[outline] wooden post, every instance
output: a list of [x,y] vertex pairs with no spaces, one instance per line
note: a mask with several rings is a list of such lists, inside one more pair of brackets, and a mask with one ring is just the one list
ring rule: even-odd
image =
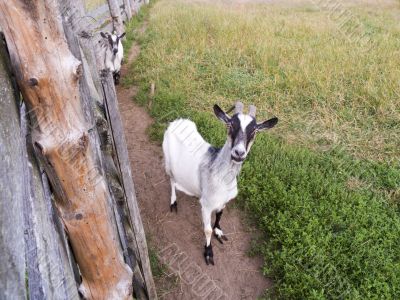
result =
[[46,176],[38,166],[34,153],[30,138],[29,125],[26,114],[25,105],[22,105],[20,110],[21,128],[21,135],[26,145],[22,146],[24,157],[23,161],[24,169],[22,174],[25,193],[24,201],[25,245],[27,284],[29,299],[40,299],[44,298],[65,300],[74,299],[79,300],[77,286],[73,274],[73,267],[71,263],[66,240],[58,217],[54,215],[54,209],[52,203],[51,195]]
[[25,287],[25,267],[26,263],[24,249],[24,227],[23,208],[24,188],[22,183],[23,165],[24,156],[22,152],[23,142],[20,135],[19,118],[18,109],[12,85],[9,78],[9,75],[4,58],[6,52],[1,42],[0,44],[0,156],[0,251],[1,255],[0,264],[0,299],[26,299]]
[[94,155],[94,147],[88,138],[90,128],[85,121],[78,85],[81,74],[81,63],[71,53],[66,42],[55,1],[49,0],[30,2],[22,0],[0,0],[0,27],[4,30],[14,71],[23,96],[37,125],[32,137],[37,152],[41,156],[53,188],[59,200],[56,205],[69,237],[82,277],[80,291],[86,299],[130,299],[132,292],[132,270],[124,263],[117,236],[111,223],[111,212],[108,206],[109,194],[104,177],[96,162]]
[[142,5],[144,0],[130,0],[131,4],[132,14],[134,15],[138,14],[139,11],[141,6]]
[[129,215],[129,220],[134,231],[135,242],[137,251],[136,255],[141,263],[141,267],[146,284],[149,300],[157,299],[157,296],[151,270],[146,239],[141,219],[139,207],[136,198],[135,190],[132,177],[130,163],[125,136],[121,117],[119,111],[118,105],[116,101],[115,90],[111,75],[110,75],[102,81],[106,100],[105,103],[109,121],[112,128],[113,138],[119,166],[123,181],[123,185],[127,203]]
[[116,31],[118,35],[122,34],[124,31],[124,26],[122,20],[120,8],[117,0],[107,0],[109,7],[110,14],[113,22],[113,27],[115,31]]
[[128,21],[129,20],[132,18],[132,9],[130,4],[130,0],[123,0],[124,6],[124,10],[126,13]]
[[[104,114],[104,111],[99,111],[99,106],[106,106],[106,100],[110,101],[110,95],[114,98],[113,103],[116,103],[116,97],[113,80],[111,74],[107,74],[110,84],[106,86],[101,83],[97,71],[105,75],[104,70],[97,70],[99,66],[96,62],[94,50],[98,44],[94,35],[99,33],[92,32],[88,32],[84,17],[84,9],[80,0],[59,0],[59,6],[69,47],[74,55],[83,62],[82,79],[80,82],[80,87],[82,96],[83,106],[96,112],[93,114],[86,114],[87,121],[98,129],[95,135],[96,130],[92,131],[88,138],[95,144],[100,144],[102,150],[99,154],[99,160],[105,171],[109,190],[113,200],[110,204],[114,211],[116,227],[118,228],[119,238],[124,255],[125,260],[134,272],[133,285],[136,298],[141,299],[147,299],[146,291],[154,287],[146,287],[154,282],[148,284],[144,281],[141,270],[142,260],[148,260],[147,251],[143,258],[137,254],[135,256],[132,252],[139,253],[137,246],[134,242],[136,238],[132,231],[132,227],[126,221],[130,216],[126,213],[127,201],[123,191],[121,173],[117,171],[118,167],[114,164],[114,159],[116,155],[109,138],[100,138],[105,136],[112,136],[109,120]],[[97,84],[101,87],[100,95],[96,89]],[[105,92],[104,89],[112,91],[113,92]],[[97,72],[91,72],[94,68]]]

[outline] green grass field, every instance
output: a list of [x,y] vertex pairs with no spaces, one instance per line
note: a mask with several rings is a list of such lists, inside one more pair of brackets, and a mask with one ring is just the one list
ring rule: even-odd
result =
[[264,234],[256,249],[265,257],[264,274],[275,281],[274,289],[267,292],[266,297],[282,299],[400,299],[400,84],[400,3],[383,2],[379,5],[368,2],[346,3],[346,9],[362,26],[363,32],[372,42],[370,49],[346,36],[329,10],[297,1],[293,4],[249,4],[245,5],[196,1],[191,2],[160,0],[151,8],[148,27],[144,36],[138,37],[142,50],[138,60],[133,64],[130,76],[125,77],[125,84],[137,83],[140,88],[137,101],[144,105],[149,103],[149,86],[154,81],[156,92],[149,111],[157,122],[150,130],[151,136],[160,141],[168,122],[177,117],[188,117],[195,121],[202,135],[209,141],[221,147],[226,135],[224,127],[212,114],[212,106],[215,102],[228,109],[238,98],[247,104],[257,104],[259,120],[276,115],[280,120],[276,128],[258,136],[249,158],[245,163],[240,178],[239,202]]

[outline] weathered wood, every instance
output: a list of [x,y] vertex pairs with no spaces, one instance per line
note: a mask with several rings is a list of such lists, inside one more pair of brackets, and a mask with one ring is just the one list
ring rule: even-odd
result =
[[26,299],[25,282],[25,277],[24,230],[23,207],[24,188],[22,182],[21,174],[23,174],[23,157],[22,148],[24,145],[20,135],[19,116],[13,88],[10,79],[10,74],[7,69],[5,60],[6,52],[0,35],[0,158],[0,258],[0,299]]
[[134,15],[138,14],[139,11],[141,6],[144,4],[143,0],[130,0],[131,4],[132,14]]
[[61,262],[59,268],[63,268],[63,272],[64,276],[63,281],[63,285],[65,289],[65,295],[67,295],[67,299],[75,299],[79,298],[78,291],[78,286],[81,282],[81,280],[78,267],[71,251],[65,232],[65,227],[57,213],[54,204],[53,194],[51,193],[50,184],[45,171],[42,166],[39,166],[39,172],[41,175],[41,180],[43,188],[43,192],[46,203],[51,226],[51,234],[54,242],[57,246],[55,254],[58,255]]
[[[131,255],[128,246],[124,223],[123,209],[121,209],[121,204],[125,202],[118,172],[112,157],[112,147],[108,135],[111,135],[109,126],[102,110],[98,108],[105,102],[100,97],[95,87],[95,80],[101,85],[99,77],[97,75],[97,67],[95,73],[91,72],[91,69],[86,58],[96,67],[97,66],[94,56],[92,36],[80,22],[83,16],[84,10],[79,0],[61,0],[60,3],[60,10],[63,18],[63,24],[69,46],[74,55],[83,62],[82,77],[80,83],[81,97],[84,107],[95,112],[94,114],[86,114],[86,120],[92,127],[96,127],[97,131],[92,129],[89,139],[95,144],[101,145],[102,152],[98,153],[99,157],[99,162],[106,175],[108,186],[112,201],[109,204],[111,209],[114,211],[116,231],[118,231],[119,238],[125,261],[133,271],[137,265],[136,257]],[[144,280],[140,273],[135,271],[133,287],[137,298],[142,299],[146,299]],[[98,138],[105,136],[104,138]]]
[[132,11],[130,3],[130,0],[123,0],[124,11],[126,15],[128,21],[129,20],[132,18]]
[[32,137],[36,150],[40,154],[58,200],[56,206],[66,228],[82,277],[80,290],[86,299],[129,299],[131,294],[132,270],[124,263],[117,236],[112,227],[112,214],[108,205],[110,197],[102,171],[98,169],[93,146],[88,137],[90,127],[85,121],[78,85],[82,70],[81,64],[71,53],[66,43],[56,4],[52,0],[33,2],[18,0],[9,1],[0,0],[0,25],[4,30],[14,70],[24,98],[32,111],[37,125]]
[[140,212],[136,198],[131,171],[130,162],[121,118],[116,100],[114,85],[111,76],[107,76],[103,82],[104,91],[106,100],[105,105],[107,110],[109,123],[112,129],[114,144],[116,148],[117,159],[119,163],[120,171],[122,175],[124,191],[126,196],[129,214],[129,220],[134,231],[135,243],[139,253],[136,253],[141,263],[141,268],[143,272],[149,299],[157,299],[157,296],[149,261],[147,244],[141,219]]
[[[101,30],[108,31],[112,30],[112,25],[111,18],[109,10],[109,7],[107,3],[104,3],[104,4],[98,7],[97,8],[86,13],[85,18],[86,23],[90,24],[89,30],[86,28],[87,31],[93,31],[93,30],[97,31]],[[111,26],[107,26],[108,23]]]
[[118,2],[118,0],[107,0],[109,7],[110,15],[112,19],[114,31],[115,30],[119,36],[120,35],[124,32],[124,27],[122,18],[121,13],[120,6]]
[[23,175],[24,180],[23,184],[26,194],[24,201],[25,233],[26,254],[28,281],[29,299],[79,299],[76,283],[73,276],[72,269],[67,256],[63,253],[65,250],[63,236],[58,236],[56,229],[56,225],[53,215],[53,210],[51,197],[46,176],[43,177],[35,159],[26,118],[25,109],[24,104],[21,108],[21,134],[26,143],[26,147],[22,147],[24,154],[24,168]]

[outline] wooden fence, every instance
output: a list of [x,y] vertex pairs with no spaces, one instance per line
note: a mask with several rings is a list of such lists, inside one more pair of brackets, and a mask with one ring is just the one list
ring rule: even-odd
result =
[[[29,109],[23,100],[15,78],[15,71],[8,52],[6,40],[0,27],[0,208],[0,299],[78,299],[84,297],[79,291],[82,279],[82,271],[77,263],[64,220],[58,209],[59,195],[44,162],[33,145],[33,135],[37,126],[34,112]],[[136,299],[157,299],[150,267],[146,241],[143,229],[131,174],[129,159],[112,76],[108,71],[101,69],[99,45],[100,31],[110,31],[116,26],[115,22],[126,21],[138,11],[144,1],[122,0],[59,0],[57,7],[62,18],[65,35],[70,51],[82,64],[82,76],[79,82],[79,87],[85,120],[90,126],[87,132],[88,138],[95,149],[97,157],[96,165],[100,172],[106,179],[109,194],[108,203],[111,221],[124,261],[133,273],[132,278],[133,294]],[[119,12],[112,11],[111,1],[118,6]]]

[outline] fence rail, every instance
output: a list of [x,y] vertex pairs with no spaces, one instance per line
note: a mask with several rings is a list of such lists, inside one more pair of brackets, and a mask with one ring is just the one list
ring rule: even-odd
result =
[[[0,299],[78,299],[82,297],[78,290],[81,284],[81,272],[70,243],[69,235],[57,208],[58,195],[56,186],[50,185],[46,167],[32,146],[32,135],[36,128],[35,112],[30,110],[20,98],[20,91],[15,82],[5,39],[0,26],[0,157],[0,236],[0,250],[2,257],[0,261]],[[102,68],[99,46],[100,31],[112,31],[118,16],[124,21],[128,21],[130,16],[138,12],[144,1],[123,0],[58,0],[66,39],[71,52],[82,62],[83,72],[80,82],[81,94],[86,121],[92,128],[88,130],[88,138],[95,147],[98,158],[97,166],[105,176],[110,195],[109,208],[115,233],[119,240],[120,250],[123,255],[125,263],[131,268],[134,296],[138,299],[157,299],[149,261],[146,240],[136,199],[124,135],[112,75]],[[110,13],[110,1],[114,1],[120,11]]]

